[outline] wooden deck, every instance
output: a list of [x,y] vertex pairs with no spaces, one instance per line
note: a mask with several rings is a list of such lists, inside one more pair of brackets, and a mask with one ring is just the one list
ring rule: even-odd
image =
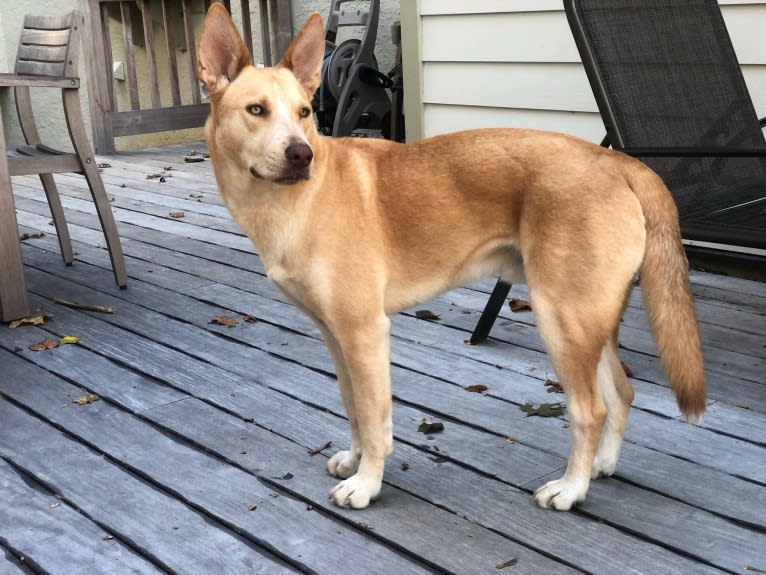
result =
[[[262,573],[392,574],[445,573],[754,574],[766,570],[766,284],[694,272],[693,279],[708,370],[710,407],[701,426],[683,423],[661,372],[636,293],[622,323],[621,357],[631,369],[637,394],[617,477],[593,482],[586,502],[568,514],[535,508],[530,491],[562,471],[570,442],[564,418],[526,417],[520,405],[563,400],[546,392],[545,379],[555,379],[534,329],[531,313],[505,310],[487,345],[465,345],[492,282],[451,292],[420,307],[441,316],[430,322],[407,312],[393,318],[395,451],[388,464],[381,499],[364,511],[347,511],[328,504],[327,493],[335,482],[322,468],[327,456],[348,443],[346,423],[327,354],[315,328],[268,282],[248,240],[239,233],[217,196],[209,162],[184,163],[189,145],[107,157],[103,173],[128,258],[129,289],[115,288],[94,210],[79,176],[58,176],[78,257],[74,267],[62,265],[44,197],[34,177],[13,178],[20,232],[38,235],[22,241],[26,275],[33,303],[54,316],[41,326],[0,327],[0,573],[122,574],[127,573],[237,574]],[[80,343],[31,352],[30,344],[67,335],[80,336]],[[53,298],[117,308],[113,314],[79,310],[55,304]],[[428,436],[417,431],[422,419],[442,421],[445,431]],[[236,318],[234,327],[210,323],[216,315]],[[101,400],[79,406],[73,400],[95,393]],[[465,386],[486,385],[486,394],[467,392]]]

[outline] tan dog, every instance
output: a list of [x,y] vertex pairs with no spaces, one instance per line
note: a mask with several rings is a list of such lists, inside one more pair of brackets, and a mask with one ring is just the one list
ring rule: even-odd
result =
[[380,492],[385,460],[392,450],[391,397],[388,316],[451,288],[493,273],[528,283],[541,336],[566,393],[573,444],[565,475],[538,488],[534,498],[539,505],[563,510],[584,499],[591,478],[614,473],[633,393],[616,354],[618,325],[635,274],[639,272],[652,329],[681,410],[690,419],[699,418],[705,407],[703,364],[675,206],[661,179],[637,160],[564,135],[526,130],[477,130],[441,136],[406,145],[381,140],[326,138],[316,132],[310,101],[319,84],[325,35],[319,14],[312,15],[276,68],[256,69],[225,8],[215,3],[206,15],[199,49],[199,74],[213,101],[206,135],[220,192],[238,224],[253,241],[270,277],[320,328],[333,360],[351,428],[351,449],[337,453],[326,464],[330,474],[344,479],[329,494],[337,505],[363,508]]

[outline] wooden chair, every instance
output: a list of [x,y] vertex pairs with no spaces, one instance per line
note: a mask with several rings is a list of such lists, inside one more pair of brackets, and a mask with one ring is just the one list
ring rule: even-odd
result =
[[[69,234],[53,173],[75,172],[84,175],[91,193],[105,237],[116,283],[122,288],[126,287],[127,277],[119,236],[100,174],[85,131],[79,97],[80,80],[77,74],[78,53],[83,19],[78,10],[61,17],[26,15],[13,74],[0,74],[0,87],[13,87],[20,126],[27,142],[0,158],[6,165],[0,167],[0,188],[10,186],[9,176],[39,174],[50,207],[64,262],[70,266],[74,258]],[[30,88],[61,88],[65,116],[74,153],[63,152],[44,145],[40,140],[32,108]],[[20,301],[26,298],[19,293],[24,291],[23,274],[0,278],[0,310],[5,321],[20,312],[11,310],[9,300]],[[5,258],[14,251],[8,245],[11,232],[5,229],[2,243]],[[10,189],[0,190],[0,195],[5,196],[4,205],[12,204]],[[25,305],[13,303],[13,309],[21,309]],[[0,140],[0,152],[6,146]],[[13,235],[18,236],[14,227]]]
[[[634,0],[628,3],[617,3],[612,0],[564,0],[565,12],[607,132],[602,144],[639,158],[663,177],[678,207],[683,238],[714,245],[710,246],[687,246],[688,255],[730,262],[753,271],[766,268],[766,257],[761,255],[766,248],[766,140],[752,102],[718,4],[717,0]],[[499,280],[470,341],[477,342],[485,339],[512,286]]]

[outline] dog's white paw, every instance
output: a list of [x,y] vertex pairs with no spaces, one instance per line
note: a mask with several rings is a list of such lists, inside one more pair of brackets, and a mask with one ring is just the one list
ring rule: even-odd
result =
[[596,479],[600,477],[610,477],[616,472],[617,462],[617,456],[610,455],[605,457],[597,454],[594,460],[591,473],[591,478]]
[[587,482],[583,483],[562,478],[547,483],[536,490],[534,494],[534,501],[541,507],[554,509],[564,511],[569,510],[576,503],[584,500],[588,486]]
[[352,451],[340,451],[331,457],[326,464],[326,468],[329,474],[333,476],[345,479],[351,477],[357,472],[361,458]]
[[357,474],[341,482],[332,489],[329,495],[329,499],[337,505],[342,507],[359,509],[367,507],[371,501],[377,497],[381,488],[381,482],[365,478]]

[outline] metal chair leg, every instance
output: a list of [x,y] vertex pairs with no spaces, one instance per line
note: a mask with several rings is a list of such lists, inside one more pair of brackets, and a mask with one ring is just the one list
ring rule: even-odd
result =
[[488,336],[491,329],[510,291],[512,284],[506,282],[500,277],[486,305],[470,339],[470,344],[475,344],[485,340]]

